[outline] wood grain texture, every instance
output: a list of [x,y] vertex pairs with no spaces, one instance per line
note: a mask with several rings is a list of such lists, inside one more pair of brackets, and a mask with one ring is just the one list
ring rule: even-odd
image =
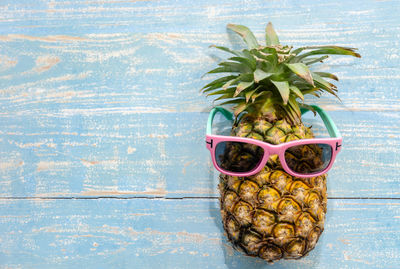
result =
[[[24,116],[11,115],[7,117],[3,116],[0,125],[0,170],[3,176],[0,186],[1,197],[86,197],[107,196],[130,197],[135,196],[178,197],[217,196],[218,173],[213,168],[208,151],[205,147],[205,126],[208,113],[192,113],[143,113],[136,115],[94,115],[63,117],[35,116],[34,120],[27,122]],[[334,111],[330,113],[344,136],[344,145],[333,169],[328,173],[328,197],[371,197],[400,198],[400,139],[398,126],[392,126],[393,115],[381,112],[346,112]],[[327,136],[322,127],[321,121],[312,117],[310,112],[304,121],[313,128],[318,136]]]
[[230,40],[238,48],[240,40],[226,34],[225,25],[230,22],[244,23],[254,30],[259,39],[263,39],[263,30],[268,19],[273,21],[283,43],[297,45],[336,44],[360,48],[363,59],[357,60],[347,57],[334,57],[319,68],[337,73],[341,79],[339,89],[343,104],[325,96],[320,102],[332,110],[399,111],[400,93],[398,89],[400,61],[400,20],[398,16],[400,5],[397,1],[360,1],[329,3],[322,1],[290,1],[282,2],[246,1],[223,1],[216,4],[212,1],[206,1],[194,6],[191,1],[170,2],[166,1],[89,1],[85,2],[43,1],[40,6],[17,2],[3,2],[0,31],[0,56],[1,70],[0,95],[6,113],[17,113],[23,115],[72,115],[89,114],[182,111],[202,111],[211,103],[197,92],[210,78],[201,79],[201,75],[215,66],[216,57],[225,57],[207,46],[213,44],[229,45]]
[[4,267],[18,268],[23,267],[75,268],[83,264],[88,268],[243,268],[397,268],[400,261],[400,203],[380,200],[367,201],[363,200],[329,200],[327,217],[325,230],[316,248],[304,259],[292,261],[283,261],[270,265],[258,259],[247,257],[233,249],[222,233],[218,201],[201,199],[168,200],[162,199],[132,199],[128,200],[108,199],[78,200],[28,200],[0,200],[0,259]]
[[[90,268],[400,268],[400,206],[400,138],[399,134],[400,106],[400,2],[393,0],[363,1],[317,1],[206,0],[201,2],[160,0],[98,0],[82,1],[40,0],[0,1],[0,268],[72,268],[83,265]],[[334,57],[317,68],[339,75],[338,87],[342,103],[328,96],[307,101],[316,102],[330,112],[344,137],[343,149],[328,177],[329,204],[325,232],[315,250],[307,258],[297,261],[282,261],[272,266],[243,256],[231,248],[223,234],[216,196],[217,176],[204,145],[205,121],[212,102],[197,91],[214,77],[200,77],[226,55],[210,48],[211,44],[241,47],[243,43],[225,29],[227,23],[246,24],[262,41],[265,24],[272,20],[282,42],[296,46],[305,45],[336,44],[358,48],[363,58]],[[309,119],[318,136],[323,134],[321,124]]]
[[[227,56],[207,46],[214,44],[219,44],[229,46],[227,34],[158,33],[138,34],[117,33],[104,35],[97,34],[68,36],[48,35],[41,37],[22,35],[8,35],[0,36],[0,71],[0,97],[7,111],[29,116],[40,114],[59,116],[66,115],[118,113],[159,112],[199,112],[210,106],[211,102],[199,94],[198,90],[213,77],[200,78],[204,73],[216,66],[218,59]],[[308,35],[309,29],[304,29],[298,41],[290,40],[290,32],[280,38],[284,41],[299,44],[318,45],[335,44],[360,47],[360,53],[364,56],[361,60],[340,56],[333,56],[326,63],[319,66],[317,70],[335,72],[341,80],[338,85],[343,104],[328,95],[317,101],[329,110],[400,111],[399,102],[400,94],[397,86],[400,80],[399,71],[399,30],[391,35],[393,41],[383,45],[358,44],[351,39],[345,42],[332,38],[331,42],[320,40],[311,43]],[[318,33],[323,35],[335,29],[320,29]],[[379,55],[370,53],[377,50],[376,46],[388,46],[378,49]],[[239,40],[232,40],[236,45]]]

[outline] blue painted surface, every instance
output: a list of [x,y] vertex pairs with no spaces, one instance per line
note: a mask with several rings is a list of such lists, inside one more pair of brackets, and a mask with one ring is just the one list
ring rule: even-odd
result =
[[[400,108],[400,3],[396,1],[235,1],[122,1],[21,1],[1,1],[0,9],[0,268],[69,268],[85,264],[89,268],[109,267],[220,268],[400,268],[399,258],[400,138],[399,132]],[[283,43],[298,45],[334,44],[357,47],[363,58],[333,57],[319,69],[337,74],[340,79],[338,86],[342,103],[327,96],[314,101],[329,111],[344,137],[344,147],[329,175],[328,184],[329,205],[325,231],[316,249],[307,257],[299,261],[282,261],[273,266],[243,256],[230,248],[222,232],[216,197],[217,176],[204,145],[205,123],[212,103],[197,91],[213,77],[200,78],[224,54],[207,47],[212,44],[240,46],[240,41],[226,33],[225,24],[230,23],[243,23],[252,29],[261,40],[267,21],[272,21]],[[322,134],[319,122],[310,121],[318,134]]]
[[132,200],[102,199],[92,200],[1,200],[0,205],[8,208],[7,218],[0,218],[0,228],[3,234],[0,244],[0,260],[12,268],[27,267],[72,268],[84,264],[86,268],[132,267],[141,268],[304,268],[397,268],[400,261],[400,217],[400,203],[375,201],[353,200],[329,200],[325,230],[316,248],[302,260],[280,261],[271,265],[260,260],[245,256],[232,248],[222,232],[218,203],[215,199],[153,200],[136,199]]
[[[60,118],[44,116],[36,116],[34,120],[27,122],[25,116],[15,116],[3,117],[0,126],[1,163],[4,167],[0,189],[2,197],[29,197],[40,196],[63,197],[83,197],[105,195],[130,197],[135,196],[165,197],[208,196],[218,196],[216,187],[218,174],[212,166],[209,154],[204,141],[207,113],[149,113],[122,115],[86,115]],[[349,197],[400,198],[400,153],[399,126],[393,126],[393,116],[388,113],[370,112],[331,111],[330,114],[337,124],[344,138],[344,146],[333,168],[329,173],[328,190],[329,197]],[[318,136],[329,137],[320,120],[312,119],[312,114],[307,114],[305,123],[312,126]]]

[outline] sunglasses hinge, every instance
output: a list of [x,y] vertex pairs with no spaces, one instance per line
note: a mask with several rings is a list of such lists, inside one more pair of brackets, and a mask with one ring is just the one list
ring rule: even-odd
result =
[[337,151],[339,147],[340,147],[342,146],[338,144],[340,143],[336,142],[336,146],[335,150]]
[[212,138],[210,142],[209,143],[206,139],[206,143],[210,145],[210,148],[214,147],[213,146],[213,142]]

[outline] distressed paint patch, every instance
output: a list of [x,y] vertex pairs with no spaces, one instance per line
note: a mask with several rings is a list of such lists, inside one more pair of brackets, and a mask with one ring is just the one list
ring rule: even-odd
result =
[[59,162],[53,161],[40,161],[37,165],[36,171],[39,172],[50,170],[66,169],[67,168],[71,165],[71,162],[66,162],[68,161],[62,162],[64,161]]
[[36,66],[33,70],[34,72],[41,73],[48,70],[60,62],[60,58],[56,56],[52,55],[47,55],[43,56],[38,56],[35,62]]
[[85,41],[89,41],[89,39],[81,37],[76,36],[58,35],[41,37],[39,36],[35,36],[20,34],[10,34],[6,35],[0,35],[0,40],[3,41],[12,41],[20,39],[25,40],[31,41],[52,42],[70,42]]
[[127,154],[132,154],[137,151],[137,149],[133,147],[129,146],[128,146],[127,150]]
[[12,160],[8,161],[0,161],[0,170],[4,173],[5,173],[9,170],[12,170],[20,167],[24,165],[25,164],[24,161],[20,160]]
[[8,69],[15,67],[17,65],[18,61],[17,59],[10,58],[9,56],[5,55],[0,55],[0,71],[3,72],[7,70]]
[[138,195],[146,195],[161,196],[165,196],[169,193],[164,189],[146,189],[148,190],[140,191],[120,191],[114,190],[116,191],[100,190],[86,190],[79,193],[80,196],[89,196],[93,197],[100,196],[102,197],[107,196],[117,196]]

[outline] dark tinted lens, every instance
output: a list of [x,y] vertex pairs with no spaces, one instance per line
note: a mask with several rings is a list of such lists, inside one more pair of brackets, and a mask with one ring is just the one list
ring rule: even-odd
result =
[[215,155],[216,161],[219,167],[227,171],[234,172],[248,172],[254,169],[259,164],[262,159],[264,152],[262,148],[256,145],[246,143],[238,142],[221,142],[216,145]]
[[322,171],[327,168],[331,161],[332,155],[332,149],[330,145],[326,144],[306,144],[288,148],[285,152],[285,159],[287,164],[291,170],[297,173],[302,174],[309,174],[316,173]]

